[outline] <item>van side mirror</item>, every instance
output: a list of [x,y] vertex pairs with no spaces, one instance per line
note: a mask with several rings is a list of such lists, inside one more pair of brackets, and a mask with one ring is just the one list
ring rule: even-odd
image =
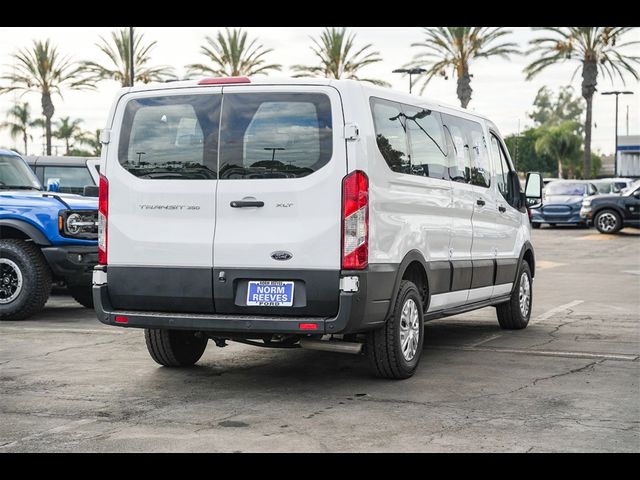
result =
[[83,187],[83,196],[88,197],[98,197],[99,195],[99,187],[96,185],[87,185]]
[[542,188],[543,182],[540,173],[534,172],[529,172],[527,175],[525,190],[526,203],[528,208],[538,208],[542,206]]

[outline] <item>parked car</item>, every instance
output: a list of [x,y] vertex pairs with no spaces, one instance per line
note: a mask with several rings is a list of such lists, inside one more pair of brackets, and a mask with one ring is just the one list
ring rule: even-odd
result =
[[580,214],[582,218],[590,224],[594,224],[600,233],[608,234],[612,234],[617,232],[624,227],[633,227],[640,228],[640,185],[636,182],[633,188],[627,188],[620,194],[615,194],[601,195],[585,198],[583,202]]
[[597,194],[602,194],[619,193],[625,188],[629,187],[633,183],[634,179],[624,178],[607,178],[601,179],[592,180],[592,183],[596,186],[597,190]]
[[[99,321],[114,326],[144,328],[149,355],[164,366],[190,366],[200,359],[210,338],[220,347],[230,340],[270,347],[297,347],[358,353],[364,351],[378,376],[404,379],[415,373],[423,348],[423,321],[495,305],[502,329],[525,329],[530,318],[535,261],[524,194],[505,145],[494,122],[472,112],[350,80],[251,79],[239,77],[141,86],[122,91],[116,98],[103,139],[99,208],[99,264],[94,273],[94,304]],[[526,189],[532,198],[541,201],[541,175],[531,174]]]
[[[99,181],[99,158],[93,157],[76,157],[70,156],[66,157],[56,156],[26,156],[25,159],[40,181],[42,185],[47,186],[50,180],[57,180],[58,185],[58,192],[85,195],[85,186],[97,186]],[[97,196],[97,189],[91,189],[91,195]]]
[[85,307],[94,307],[91,292],[91,277],[93,268],[97,261],[97,200],[76,195],[57,192],[44,192],[40,182],[21,157],[15,152],[0,150],[0,320],[22,320],[36,313],[44,306],[50,293],[52,281],[63,280],[74,298]]
[[584,197],[595,194],[597,190],[594,184],[588,181],[576,180],[556,180],[548,183],[543,192],[543,207],[531,211],[531,222],[533,228],[538,228],[545,223],[551,226],[561,225],[575,225],[587,227],[585,220],[580,217],[580,211]]

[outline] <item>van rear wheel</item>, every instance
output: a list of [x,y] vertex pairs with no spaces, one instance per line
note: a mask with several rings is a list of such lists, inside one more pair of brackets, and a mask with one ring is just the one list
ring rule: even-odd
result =
[[496,306],[497,318],[502,329],[524,329],[528,325],[532,308],[532,279],[529,264],[523,259],[518,272],[517,282],[513,289],[510,300]]
[[197,336],[196,332],[190,331],[155,329],[145,329],[145,338],[148,351],[154,361],[161,365],[169,367],[182,367],[194,365],[202,356],[207,346],[208,338],[203,336]]
[[383,327],[368,333],[367,338],[366,351],[371,365],[376,375],[380,377],[392,379],[405,379],[411,377],[415,372],[422,352],[424,332],[424,319],[422,307],[422,298],[415,284],[409,281],[402,280],[391,316]]

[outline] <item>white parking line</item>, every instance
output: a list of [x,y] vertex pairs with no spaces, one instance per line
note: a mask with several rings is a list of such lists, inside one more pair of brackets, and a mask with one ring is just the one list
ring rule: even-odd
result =
[[62,328],[49,328],[27,327],[0,326],[0,332],[5,331],[33,332],[44,333],[58,333],[62,332],[67,333],[96,334],[124,334],[125,332],[121,330],[103,329],[105,330],[91,329],[84,329]]
[[502,334],[497,334],[492,336],[491,336],[476,343],[474,343],[470,345],[467,346],[469,347],[476,347],[496,339],[502,336]]
[[576,300],[559,306],[549,310],[530,321],[530,325],[550,318],[558,313],[576,306],[585,302],[582,300]]
[[438,350],[460,350],[467,351],[518,354],[538,356],[576,358],[596,359],[620,361],[636,361],[640,358],[640,354],[614,354],[571,351],[538,350],[528,349],[520,349],[497,347],[476,347],[448,345],[434,345],[427,348]]
[[22,442],[23,442],[43,437],[48,435],[57,434],[65,431],[72,430],[83,425],[96,422],[96,419],[81,419],[66,424],[58,427],[53,428],[49,430],[27,436],[15,441],[2,445],[0,445],[0,449],[10,448]]

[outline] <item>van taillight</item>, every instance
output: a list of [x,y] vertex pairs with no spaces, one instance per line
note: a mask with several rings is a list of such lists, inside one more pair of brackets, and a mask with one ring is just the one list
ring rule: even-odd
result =
[[108,181],[104,176],[100,175],[99,182],[99,192],[98,215],[98,263],[105,266],[107,263],[107,251],[108,235],[107,231],[108,215]]
[[342,268],[349,270],[366,268],[368,261],[368,224],[369,220],[368,209],[368,179],[365,173],[361,171],[354,171],[343,179],[342,206]]

